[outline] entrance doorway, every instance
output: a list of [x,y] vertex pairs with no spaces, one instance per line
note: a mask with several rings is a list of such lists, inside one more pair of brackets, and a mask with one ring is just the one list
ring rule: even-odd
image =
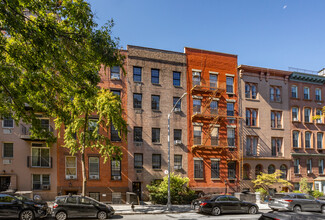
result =
[[1,176],[0,179],[0,191],[5,191],[9,189],[10,183],[10,176]]
[[132,191],[137,194],[137,197],[138,195],[140,202],[141,200],[141,182],[133,182],[132,185]]

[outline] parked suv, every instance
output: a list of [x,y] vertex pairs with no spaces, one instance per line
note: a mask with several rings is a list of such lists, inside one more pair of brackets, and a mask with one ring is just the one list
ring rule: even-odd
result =
[[41,202],[34,201],[23,196],[18,194],[0,193],[0,218],[8,219],[9,218],[18,218],[21,220],[32,220],[36,218],[42,218],[47,216],[48,212],[48,206],[46,202]]
[[78,195],[68,195],[64,196],[58,196],[55,201],[53,205],[53,211],[52,215],[58,220],[64,220],[68,218],[92,218],[105,219],[111,216],[115,213],[114,209],[110,206],[103,203],[97,201],[89,197],[85,197]]
[[280,210],[287,210],[296,212],[307,211],[316,211],[320,212],[325,213],[325,201],[321,200],[318,200],[311,196],[307,194],[297,193],[284,193],[282,194],[275,194],[269,201],[268,205],[271,209],[275,211]]

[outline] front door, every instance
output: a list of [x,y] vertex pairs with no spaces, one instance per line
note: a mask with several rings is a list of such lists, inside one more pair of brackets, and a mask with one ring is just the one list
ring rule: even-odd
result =
[[139,199],[140,202],[141,200],[141,182],[133,182],[132,185],[132,191],[137,194],[137,195]]
[[5,191],[9,189],[10,183],[10,176],[1,176],[0,179],[0,192],[3,191]]

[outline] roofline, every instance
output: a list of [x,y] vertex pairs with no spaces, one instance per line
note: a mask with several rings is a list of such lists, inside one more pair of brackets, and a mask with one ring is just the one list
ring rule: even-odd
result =
[[261,72],[277,74],[285,75],[289,76],[293,73],[290,71],[280,70],[267,68],[263,67],[252,66],[246,65],[241,64],[241,65],[238,66],[238,69],[246,71]]
[[184,53],[180,52],[166,50],[153,48],[139,46],[131,45],[127,45],[127,52],[129,48],[142,49],[151,51],[158,52],[171,53],[181,55],[185,55]]
[[206,52],[215,54],[219,55],[223,55],[230,56],[237,58],[238,56],[238,55],[227,53],[220,52],[208,50],[201,49],[188,47],[184,47],[184,53],[186,53],[186,49],[193,50],[197,50],[199,52]]

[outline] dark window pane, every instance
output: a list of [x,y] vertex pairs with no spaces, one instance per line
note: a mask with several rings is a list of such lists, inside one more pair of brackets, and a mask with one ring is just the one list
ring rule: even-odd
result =
[[142,106],[142,94],[140,94],[134,93],[133,98],[133,107],[136,108],[140,108],[141,110]]
[[136,142],[140,142],[144,141],[142,139],[142,127],[134,127],[134,141]]
[[177,140],[181,140],[182,132],[182,130],[180,129],[174,129],[174,141]]
[[[181,97],[173,97],[173,106],[175,106],[175,108],[177,108],[181,109],[181,100],[178,99]],[[175,105],[178,100],[179,100],[179,101],[176,106]]]
[[121,141],[121,138],[119,136],[117,128],[116,130],[113,124],[111,124],[111,141]]
[[203,172],[203,160],[194,160],[194,178],[202,178],[204,177]]
[[134,82],[141,82],[142,80],[142,68],[140,67],[133,67],[133,78]]
[[212,160],[211,163],[211,178],[220,178],[219,165],[220,161]]
[[180,86],[180,72],[173,72],[173,85],[176,86]]
[[159,84],[159,70],[157,69],[151,69],[151,82],[155,84]]
[[138,153],[134,154],[134,168],[138,169],[142,169],[143,167],[143,155],[141,154],[136,154]]
[[114,180],[120,180],[121,178],[121,161],[117,160],[111,160],[111,179]]
[[160,143],[160,128],[152,128],[152,142],[155,143]]
[[151,104],[152,110],[159,110],[160,96],[156,95],[152,95],[151,98],[152,96],[152,100]]
[[153,154],[152,157],[152,168],[155,169],[161,169],[161,155],[159,154]]

